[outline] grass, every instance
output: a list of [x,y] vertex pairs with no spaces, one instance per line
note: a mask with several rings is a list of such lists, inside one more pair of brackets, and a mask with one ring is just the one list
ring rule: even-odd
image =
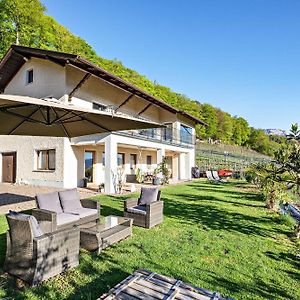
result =
[[[95,299],[139,268],[144,268],[176,278],[213,291],[217,291],[237,299],[300,299],[300,261],[295,259],[297,243],[291,237],[292,230],[288,222],[283,221],[278,215],[268,212],[258,194],[246,184],[236,183],[216,185],[201,181],[164,188],[162,195],[165,205],[165,219],[163,224],[150,230],[135,227],[133,237],[107,249],[99,255],[81,250],[80,266],[54,278],[36,287],[17,290],[13,279],[4,274],[0,276],[0,297],[10,297],[10,299]],[[102,215],[122,215],[124,197],[101,196]],[[0,265],[2,265],[5,255],[5,232],[7,228],[5,217],[0,217]]]

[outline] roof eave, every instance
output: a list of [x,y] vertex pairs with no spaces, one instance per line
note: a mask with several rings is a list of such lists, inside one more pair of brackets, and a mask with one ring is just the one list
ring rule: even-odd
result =
[[[205,122],[185,112],[179,110],[171,106],[162,100],[158,99],[135,86],[112,74],[98,66],[79,56],[74,54],[34,48],[16,45],[12,45],[3,58],[0,63],[0,71],[3,66],[13,54],[13,52],[26,58],[35,57],[43,59],[49,59],[52,54],[52,58],[62,60],[66,64],[73,65],[102,79],[109,82],[114,85],[129,92],[134,94],[139,97],[144,99],[150,103],[157,106],[161,107],[173,113],[182,115],[194,122],[195,124],[199,124],[205,126],[209,126]],[[5,88],[8,82],[4,87],[0,86],[0,90]]]

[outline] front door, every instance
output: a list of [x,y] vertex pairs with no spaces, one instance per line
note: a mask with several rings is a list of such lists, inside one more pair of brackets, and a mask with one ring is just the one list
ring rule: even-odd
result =
[[13,153],[3,153],[2,156],[2,182],[15,183],[16,177],[16,152],[11,152]]

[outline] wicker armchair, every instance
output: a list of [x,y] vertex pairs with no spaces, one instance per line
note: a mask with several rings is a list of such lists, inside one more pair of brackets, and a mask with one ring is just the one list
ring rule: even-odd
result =
[[146,228],[151,228],[163,222],[163,207],[164,203],[160,199],[160,191],[158,191],[157,196],[157,200],[148,204],[140,205],[140,201],[142,193],[138,199],[129,199],[124,201],[124,217],[131,218],[133,219],[133,223],[134,225]]
[[7,234],[7,246],[6,257],[3,270],[27,282],[31,285],[35,285],[68,269],[78,266],[79,262],[79,254],[80,234],[79,229],[75,227],[71,229],[35,236],[34,226],[29,218],[19,219],[10,215],[6,215],[9,227]]

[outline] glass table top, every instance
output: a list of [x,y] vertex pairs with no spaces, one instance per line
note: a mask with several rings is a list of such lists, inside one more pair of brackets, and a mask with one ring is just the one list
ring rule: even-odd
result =
[[93,232],[100,232],[108,230],[115,227],[119,225],[126,225],[130,226],[131,219],[119,216],[115,216],[111,215],[110,216],[102,217],[100,217],[100,223],[89,228],[85,228],[84,230],[87,230]]

